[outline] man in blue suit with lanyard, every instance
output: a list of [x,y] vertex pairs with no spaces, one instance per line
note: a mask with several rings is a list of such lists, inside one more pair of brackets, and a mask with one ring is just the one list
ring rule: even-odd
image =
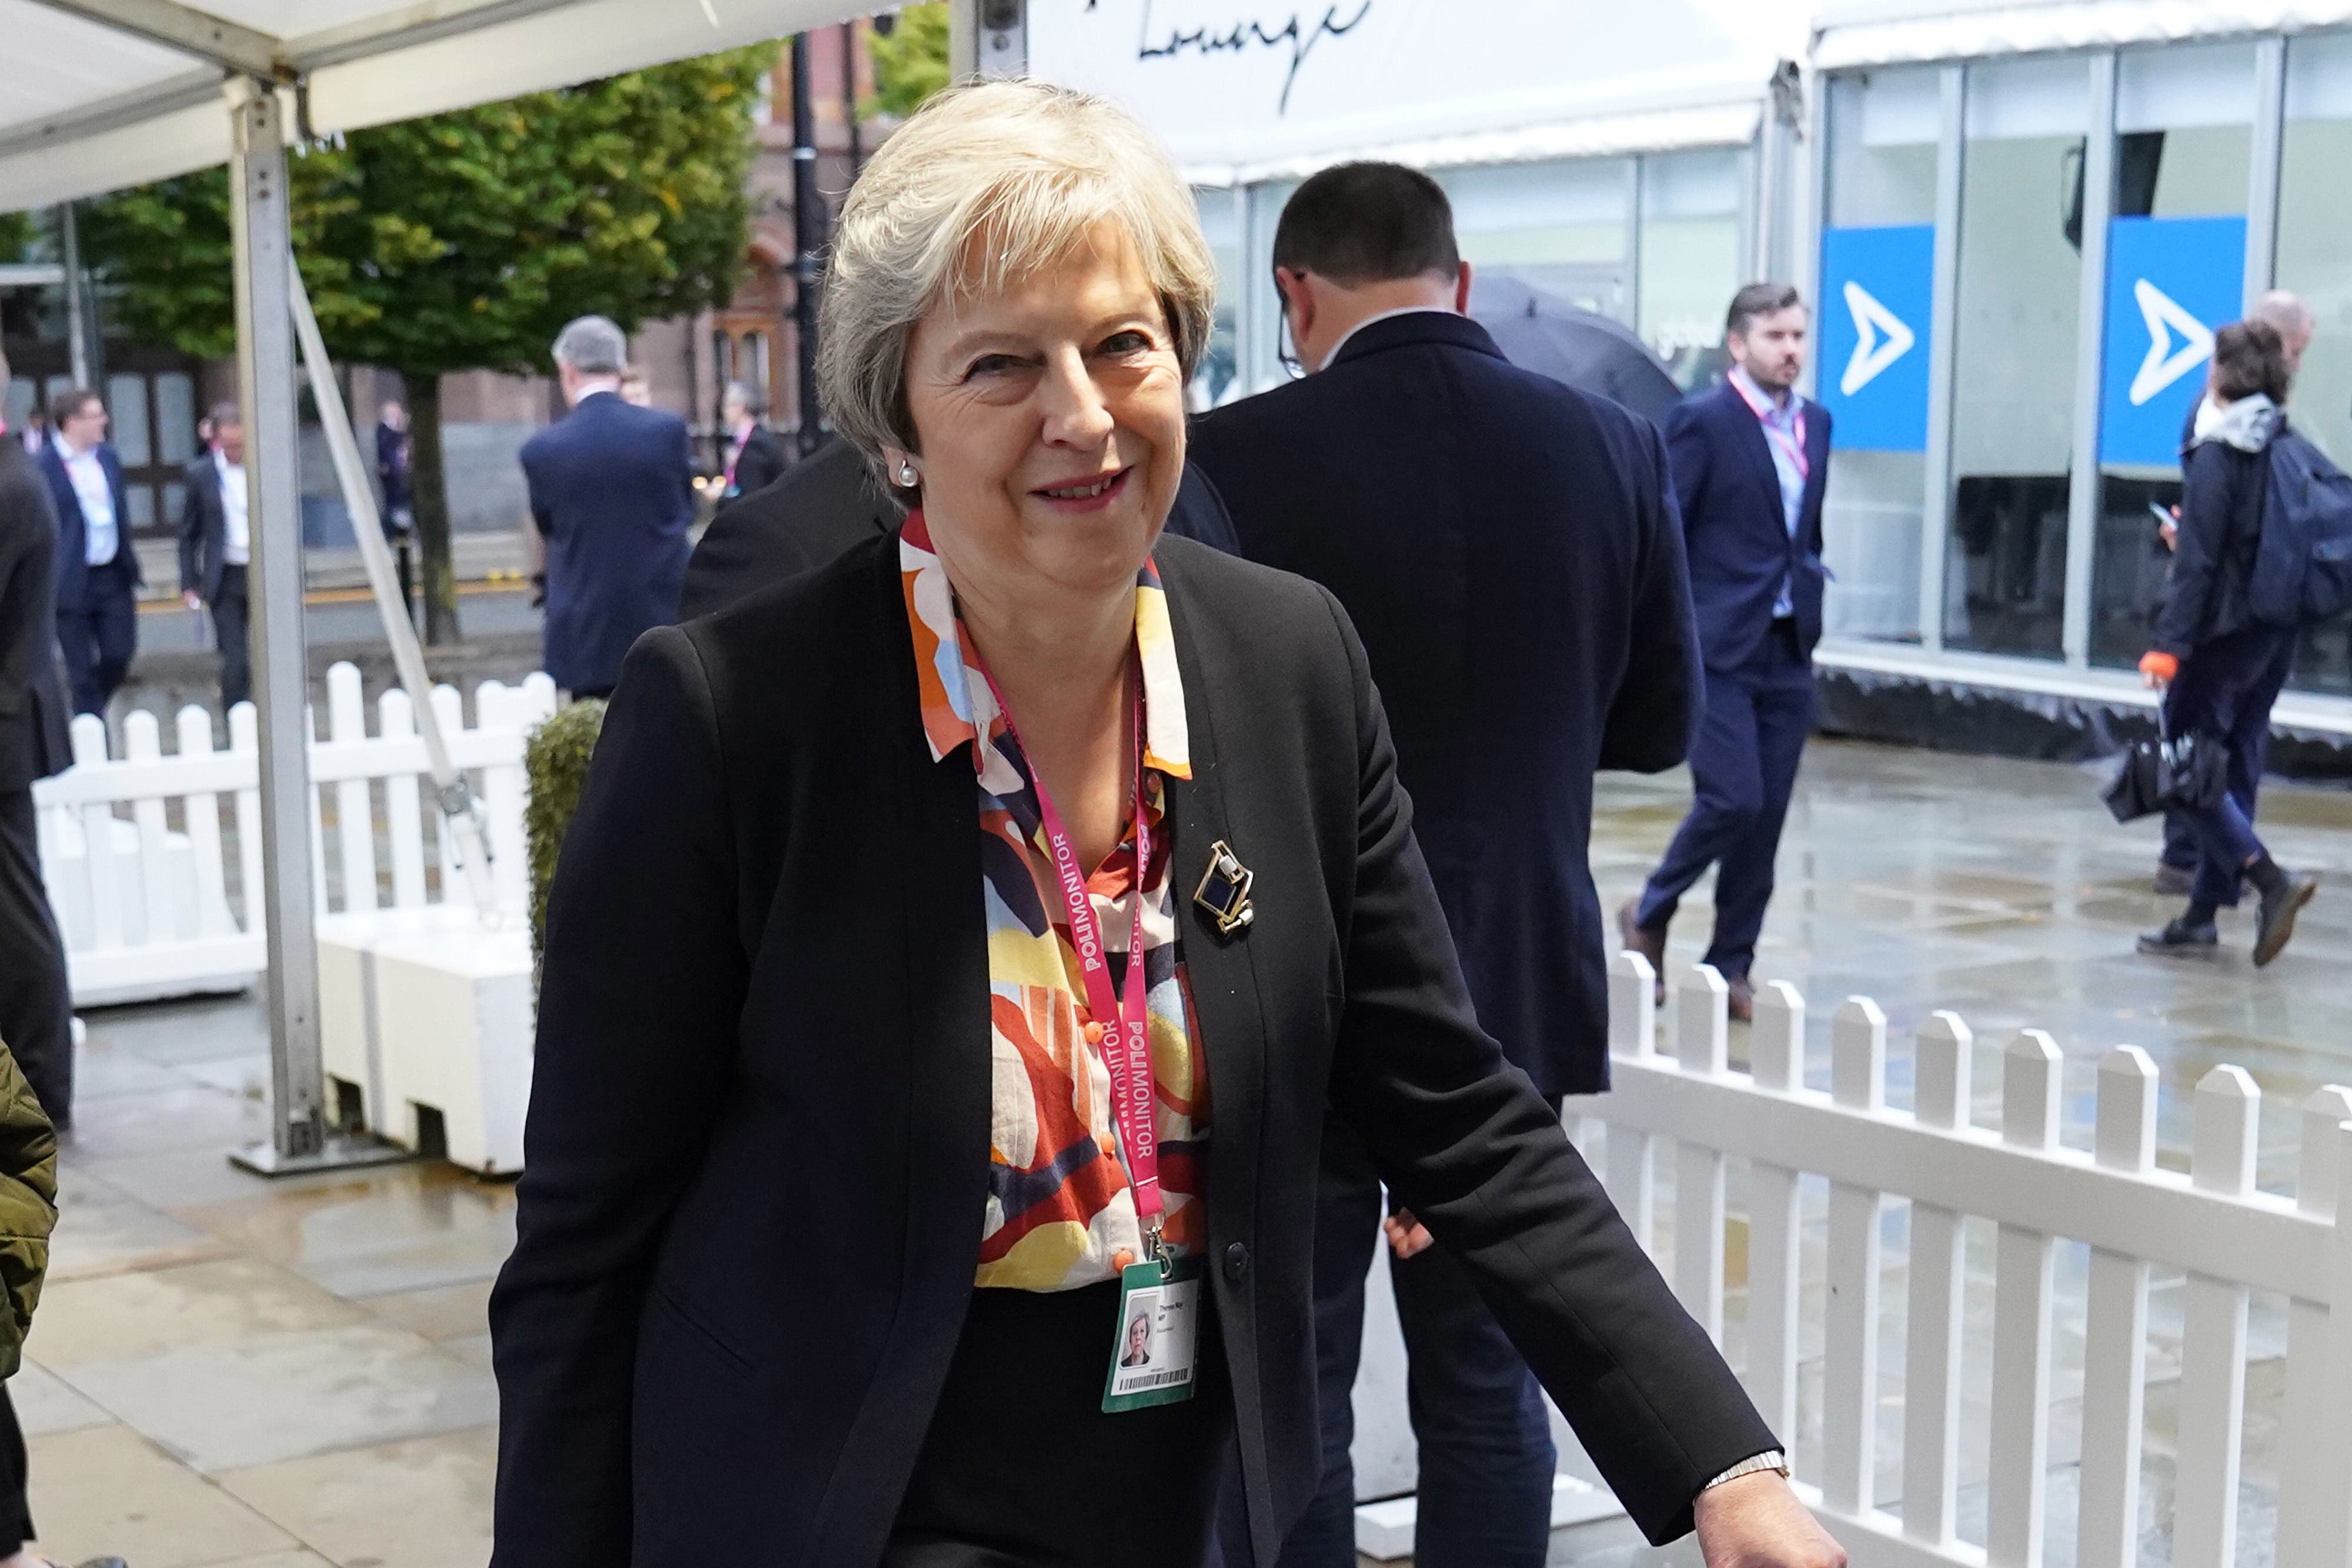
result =
[[1725,383],[1680,403],[1665,422],[1670,466],[1683,521],[1706,677],[1705,716],[1690,758],[1696,799],[1642,895],[1619,912],[1622,938],[1657,970],[1663,1002],[1665,935],[1680,897],[1712,864],[1718,865],[1714,936],[1705,959],[1727,981],[1733,1018],[1752,1017],[1750,967],[1772,889],[1778,844],[1815,706],[1811,657],[1822,628],[1822,506],[1832,434],[1828,412],[1793,390],[1804,365],[1811,314],[1794,287],[1763,282],[1741,288],[1727,312],[1727,346],[1735,362]]

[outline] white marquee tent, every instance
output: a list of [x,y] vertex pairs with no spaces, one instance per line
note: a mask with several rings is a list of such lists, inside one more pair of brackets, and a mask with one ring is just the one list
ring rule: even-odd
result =
[[[226,162],[231,171],[240,389],[251,481],[257,704],[260,723],[265,886],[246,895],[265,913],[272,1036],[274,1143],[241,1156],[257,1168],[289,1171],[367,1156],[330,1135],[324,1104],[311,885],[297,434],[296,312],[301,306],[290,262],[286,204],[286,149],[290,141],[478,104],[838,22],[866,10],[853,0],[203,0],[202,10],[176,0],[0,0],[0,212],[51,204]],[[424,666],[397,608],[384,617],[406,681],[421,687]],[[380,601],[395,605],[381,559],[371,562]],[[381,534],[362,525],[360,542],[382,555]],[[321,373],[324,353],[314,341],[306,359]],[[466,827],[463,789],[448,799]]]

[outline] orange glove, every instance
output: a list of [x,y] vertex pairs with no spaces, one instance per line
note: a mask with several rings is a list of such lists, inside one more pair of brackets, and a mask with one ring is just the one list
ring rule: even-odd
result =
[[2157,685],[2168,685],[2178,676],[2179,660],[2176,654],[2152,650],[2144,654],[2138,664],[2138,670],[2148,683]]

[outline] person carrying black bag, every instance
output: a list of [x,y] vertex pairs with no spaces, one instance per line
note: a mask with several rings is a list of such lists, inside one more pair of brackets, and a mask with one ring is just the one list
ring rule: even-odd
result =
[[2224,327],[2216,336],[2210,392],[2219,416],[2185,454],[2183,497],[2170,593],[2156,630],[2155,645],[2139,662],[2144,680],[2164,690],[2163,722],[2168,736],[2221,744],[2229,756],[2228,788],[2208,802],[2183,808],[2200,848],[2198,870],[2187,909],[2159,930],[2140,936],[2139,950],[2158,954],[2210,954],[2218,946],[2217,910],[2236,904],[2242,883],[2252,883],[2260,897],[2252,959],[2258,967],[2274,960],[2292,936],[2297,914],[2315,893],[2315,878],[2278,867],[2251,826],[2262,742],[2288,664],[2283,654],[2294,630],[2260,622],[2252,612],[2248,590],[2262,536],[2273,439],[2284,432],[2289,373],[2282,336],[2268,322],[2245,321]]

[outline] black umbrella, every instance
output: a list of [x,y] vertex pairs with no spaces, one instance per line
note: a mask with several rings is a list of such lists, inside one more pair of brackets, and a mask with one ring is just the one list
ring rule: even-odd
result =
[[1661,421],[1684,394],[1663,362],[1633,330],[1610,317],[1574,306],[1509,277],[1474,275],[1469,314],[1487,329],[1504,354],[1514,363],[1617,402],[1654,421]]

